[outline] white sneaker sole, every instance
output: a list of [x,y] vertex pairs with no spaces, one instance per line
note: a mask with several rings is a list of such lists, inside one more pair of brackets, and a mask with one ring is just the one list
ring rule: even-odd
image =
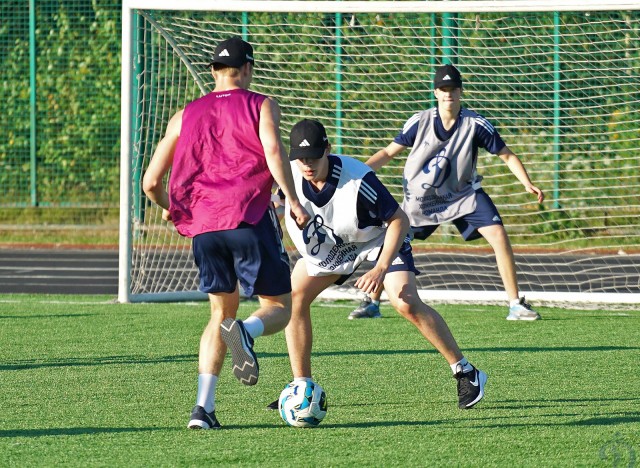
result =
[[230,351],[232,359],[232,370],[237,379],[242,383],[249,386],[254,385],[258,382],[259,372],[259,368],[257,360],[248,343],[245,342],[245,338],[237,322],[232,319],[225,319],[221,325],[221,336]]
[[205,421],[199,420],[190,420],[187,426],[188,429],[197,429],[195,430],[201,429],[205,430],[212,429],[220,429],[218,428],[213,428],[208,425]]
[[534,321],[539,320],[542,318],[538,314],[530,316],[525,316],[521,315],[513,314],[510,313],[506,318],[506,320],[513,321]]

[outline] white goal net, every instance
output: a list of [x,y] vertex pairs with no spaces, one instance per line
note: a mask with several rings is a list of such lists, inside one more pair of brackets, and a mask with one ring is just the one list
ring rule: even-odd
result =
[[[207,63],[218,41],[236,34],[254,45],[256,64],[252,89],[277,98],[283,111],[282,132],[286,144],[290,127],[301,118],[318,118],[326,127],[335,152],[364,160],[392,141],[410,115],[433,106],[432,77],[436,65],[453,62],[461,71],[465,82],[463,105],[486,116],[526,166],[535,185],[543,189],[548,197],[540,207],[497,156],[479,153],[478,171],[484,176],[483,186],[497,205],[514,247],[520,291],[535,300],[640,303],[640,4],[630,1],[597,2],[568,0],[528,2],[519,1],[391,2],[197,1],[123,1],[122,166],[121,239],[119,301],[170,300],[197,296],[197,274],[192,261],[189,240],[180,237],[171,225],[161,221],[160,210],[148,202],[141,189],[141,178],[172,114],[215,86]],[[443,225],[426,242],[413,242],[421,294],[430,299],[507,300],[491,250],[485,240],[464,243],[453,226]],[[398,200],[402,199],[402,157],[383,169],[377,174]]]

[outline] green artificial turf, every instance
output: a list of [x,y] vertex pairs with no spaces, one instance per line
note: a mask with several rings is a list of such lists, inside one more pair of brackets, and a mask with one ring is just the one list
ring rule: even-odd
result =
[[[408,322],[383,303],[383,319],[350,321],[345,319],[355,303],[322,303],[313,307],[314,335],[313,367],[315,379],[326,389],[329,406],[327,417],[317,429],[299,429],[286,426],[275,411],[264,410],[291,378],[283,333],[257,339],[255,348],[261,367],[260,381],[256,387],[244,387],[235,380],[228,365],[223,369],[217,391],[216,415],[224,427],[221,431],[190,431],[185,428],[196,396],[198,339],[209,315],[207,303],[155,304],[115,304],[107,297],[0,295],[0,466],[451,466],[636,466],[640,459],[640,400],[636,383],[640,345],[640,311],[574,310],[539,308],[544,320],[537,322],[507,322],[505,306],[437,305],[468,359],[489,374],[485,399],[472,410],[457,409],[456,385],[448,365]],[[238,316],[247,317],[257,303],[243,302]]]

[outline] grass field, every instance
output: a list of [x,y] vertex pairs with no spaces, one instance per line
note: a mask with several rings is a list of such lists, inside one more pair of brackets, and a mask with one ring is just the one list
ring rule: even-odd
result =
[[[0,466],[403,466],[636,466],[640,461],[640,399],[637,382],[640,345],[640,311],[540,309],[545,320],[529,323],[506,322],[504,307],[438,305],[468,358],[490,375],[484,400],[470,411],[457,410],[455,384],[448,366],[411,325],[385,305],[381,320],[347,321],[352,303],[321,304],[314,308],[315,344],[313,356],[314,376],[326,390],[330,409],[325,420],[317,429],[287,428],[276,413],[264,410],[291,377],[283,334],[260,338],[255,346],[261,365],[260,383],[254,387],[242,387],[225,366],[218,389],[216,412],[225,429],[218,431],[191,431],[184,429],[195,398],[198,339],[208,317],[208,304],[113,304],[108,297],[0,295]],[[256,303],[244,302],[239,316],[247,317]]]

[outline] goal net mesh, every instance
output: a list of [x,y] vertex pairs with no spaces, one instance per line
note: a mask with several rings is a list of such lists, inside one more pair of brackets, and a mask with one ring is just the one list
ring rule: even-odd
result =
[[[241,36],[253,44],[256,61],[252,90],[275,97],[282,108],[282,137],[287,145],[289,129],[301,118],[316,118],[324,123],[335,153],[356,157],[363,161],[393,140],[410,116],[435,104],[432,88],[433,70],[441,63],[454,63],[461,71],[464,81],[463,105],[486,116],[525,165],[535,185],[545,190],[546,201],[540,206],[498,157],[482,151],[478,156],[478,172],[484,176],[483,185],[499,209],[514,248],[520,291],[547,293],[640,293],[640,19],[640,11],[465,13],[295,13],[171,11],[138,11],[134,14],[132,106],[131,211],[130,298],[197,290],[197,274],[192,261],[189,240],[179,237],[172,225],[162,221],[160,209],[149,203],[141,189],[141,178],[171,116],[190,101],[213,89],[214,82],[207,63],[218,41],[233,35]],[[491,248],[483,239],[464,243],[453,225],[444,224],[427,241],[413,243],[420,289],[471,292],[504,291]],[[408,150],[377,174],[399,202],[402,198],[402,170]],[[288,241],[293,264],[298,255]]]

